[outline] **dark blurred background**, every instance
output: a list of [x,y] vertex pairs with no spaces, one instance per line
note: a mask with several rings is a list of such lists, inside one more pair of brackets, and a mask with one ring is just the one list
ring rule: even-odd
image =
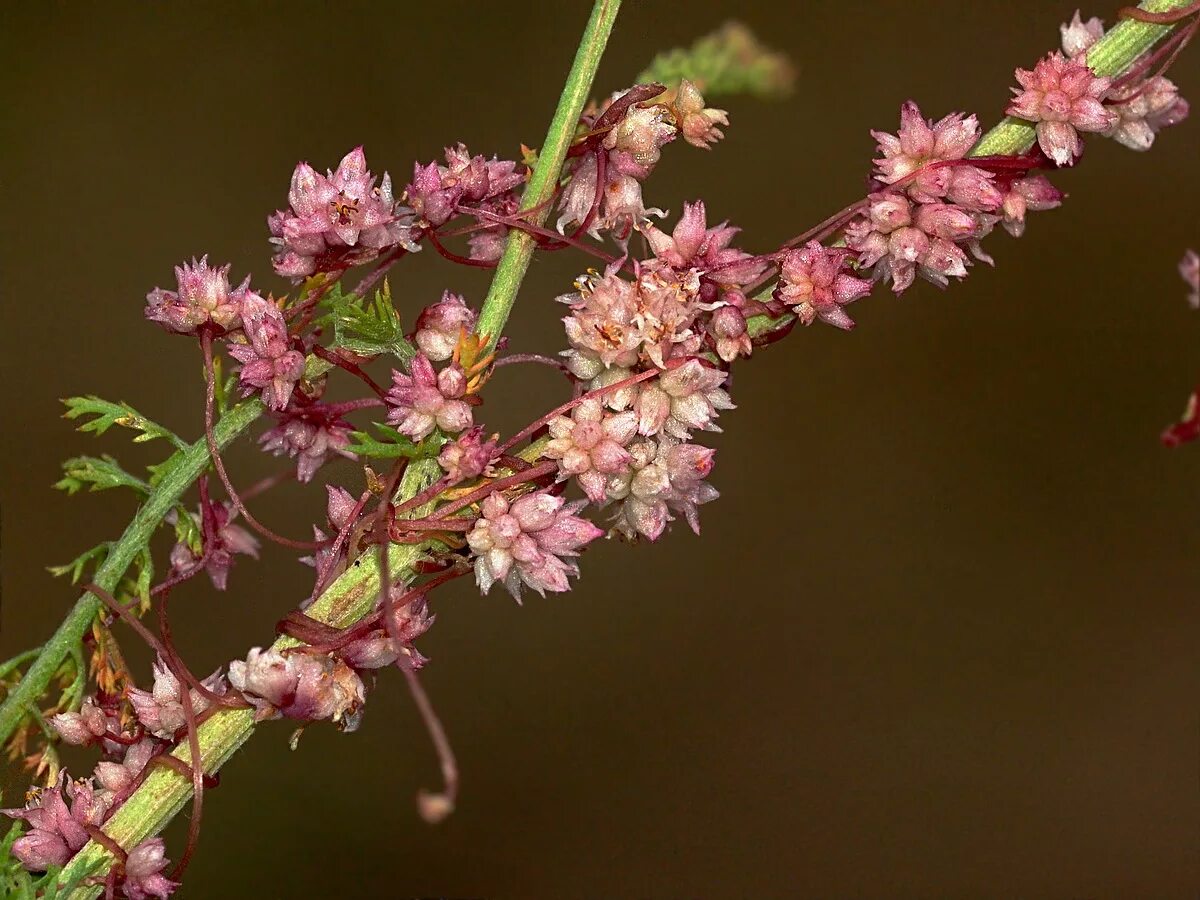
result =
[[[482,599],[464,580],[438,596],[425,681],[453,739],[463,772],[460,811],[436,829],[416,818],[413,793],[438,784],[434,758],[400,678],[385,672],[358,735],[313,727],[293,754],[286,723],[263,728],[208,797],[202,842],[181,896],[811,897],[1195,897],[1200,889],[1197,615],[1200,446],[1167,452],[1156,437],[1179,413],[1200,364],[1200,319],[1187,308],[1175,263],[1200,237],[1196,121],[1164,133],[1150,155],[1092,141],[1084,164],[1056,179],[1072,196],[1063,209],[1035,216],[1019,244],[998,233],[987,245],[998,261],[944,294],[923,283],[899,300],[884,291],[854,306],[855,333],[815,326],[741,366],[714,477],[723,499],[704,509],[701,538],[679,527],[658,545],[604,544],[587,553],[578,589],[519,607],[498,591]],[[164,449],[74,433],[57,398],[89,391],[128,402],[191,438],[201,432],[200,359],[192,346],[142,322],[143,296],[183,258],[206,252],[272,289],[264,217],[282,203],[297,159],[328,167],[357,142],[403,186],[413,165],[458,139],[489,155],[540,143],[588,8],[584,2],[521,5],[312,3],[5,6],[4,234],[3,658],[47,637],[76,594],[44,570],[121,531],[134,506],[124,495],[65,496],[51,490],[63,457],[108,451],[135,465],[158,460]],[[807,4],[629,1],[598,78],[598,94],[625,86],[657,50],[689,42],[734,15],[794,57],[801,71],[796,95],[781,104],[729,98],[729,138],[710,154],[671,145],[645,196],[677,213],[683,200],[704,196],[712,215],[744,225],[743,245],[765,250],[859,196],[873,150],[868,128],[895,130],[900,102],[913,96],[931,117],[961,108],[997,120],[1013,73],[1055,45],[1072,6],[1042,2]],[[239,562],[224,595],[197,581],[177,593],[174,629],[198,673],[271,640],[273,622],[308,591],[310,571],[269,547],[259,563]],[[533,267],[510,329],[514,351],[561,347],[557,295],[591,261],[558,253]],[[407,317],[449,287],[481,300],[488,274],[453,266],[427,251],[393,271],[393,292]],[[563,388],[549,371],[505,369],[493,380],[486,422],[509,429],[555,402]],[[255,504],[265,521],[296,535],[322,515],[323,491],[290,485]],[[277,466],[244,440],[228,456],[242,484]],[[1200,48],[1173,71],[1185,94],[1200,95]],[[343,462],[322,473],[357,490],[362,473]],[[139,674],[148,675],[148,654],[125,639]],[[182,819],[168,834],[172,859],[182,850]]]

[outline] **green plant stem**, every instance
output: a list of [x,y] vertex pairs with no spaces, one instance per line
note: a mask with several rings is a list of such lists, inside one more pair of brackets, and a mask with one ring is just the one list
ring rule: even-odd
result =
[[[127,850],[159,832],[190,801],[193,780],[166,766],[156,768],[102,828],[109,837]],[[306,611],[310,617],[339,629],[349,627],[373,611],[381,590],[378,547],[359,556]],[[216,772],[254,733],[256,725],[252,709],[227,709],[217,712],[199,726],[198,733],[202,769],[209,774]],[[92,841],[73,857],[58,879],[68,885],[107,871],[114,861],[108,849]],[[442,471],[435,460],[425,459],[410,463],[400,484],[398,498],[409,499],[439,478]],[[426,551],[426,545],[390,544],[388,550],[389,570],[396,579],[411,579],[414,565]],[[65,896],[71,900],[97,897],[103,886],[79,886]],[[172,754],[190,766],[191,754],[187,741],[182,741]],[[301,643],[289,637],[279,637],[271,647],[283,650]],[[433,502],[410,513],[416,519],[432,512]]]
[[[520,210],[538,209],[526,217],[532,225],[540,226],[545,222],[567,152],[574,138],[579,118],[590,93],[595,75],[622,0],[595,0],[591,13],[532,174],[523,195]],[[508,235],[504,251],[483,304],[476,328],[476,333],[487,336],[487,349],[494,349],[501,336],[536,247],[535,238],[523,230],[511,229]]]
[[[1098,76],[1120,77],[1144,54],[1176,27],[1176,25],[1159,25],[1126,18],[1117,24],[1088,50],[1087,63]],[[968,154],[973,157],[983,156],[1020,155],[1030,150],[1036,140],[1036,127],[1027,121],[1009,116],[988,131]],[[748,331],[751,337],[757,337],[786,325],[794,319],[794,315],[786,314],[776,318],[764,315],[754,316],[747,320]],[[1192,0],[1147,0],[1138,7],[1151,12],[1164,12],[1186,6]],[[774,288],[770,286],[758,294],[756,299],[768,300]]]
[[[209,454],[205,439],[201,439],[189,447],[171,468],[134,516],[121,537],[110,549],[92,580],[106,591],[112,592],[126,572],[133,559],[144,546],[185,491],[202,475],[209,463]],[[70,656],[92,624],[101,605],[100,601],[91,594],[83,594],[53,635],[42,647],[36,659],[0,707],[0,744],[7,740],[27,713],[43,694],[64,659]],[[214,428],[217,445],[224,448],[247,429],[263,411],[261,401],[254,399],[233,407]]]

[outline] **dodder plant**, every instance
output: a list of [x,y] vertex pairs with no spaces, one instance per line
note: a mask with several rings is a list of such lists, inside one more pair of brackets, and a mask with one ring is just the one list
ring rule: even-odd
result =
[[[1055,208],[1065,197],[1047,175],[1080,160],[1086,135],[1108,136],[1134,149],[1149,150],[1159,129],[1183,120],[1188,107],[1164,72],[1198,27],[1200,5],[1162,0],[1124,11],[1113,30],[1078,15],[1062,27],[1061,46],[1017,76],[1007,119],[984,135],[975,116],[953,114],[929,121],[914,101],[903,104],[897,133],[873,132],[879,146],[868,195],[776,249],[759,254],[735,246],[739,229],[711,222],[703,201],[688,203],[669,231],[642,191],[669,143],[708,149],[722,138],[728,115],[707,101],[722,94],[780,92],[790,79],[787,63],[735,26],[655,61],[634,86],[589,103],[593,78],[620,0],[597,0],[544,142],[517,161],[473,155],[461,143],[446,150],[444,162],[418,163],[404,188],[371,174],[361,147],[324,174],[303,162],[294,170],[285,207],[268,217],[274,269],[297,286],[286,298],[266,295],[204,258],[178,266],[175,287],[150,292],[144,315],[166,332],[193,340],[204,363],[204,435],[190,444],[123,403],[82,396],[67,401],[67,415],[98,435],[117,425],[174,447],[167,460],[138,476],[107,456],[68,459],[58,486],[68,491],[125,488],[145,498],[122,538],[95,547],[60,569],[85,591],[49,641],[1,665],[0,740],[45,783],[31,791],[3,845],[3,887],[17,896],[170,896],[196,847],[207,780],[266,719],[328,720],[351,732],[361,719],[373,670],[396,666],[412,691],[443,763],[444,789],[419,797],[421,815],[434,822],[453,811],[458,782],[451,748],[417,680],[420,636],[433,624],[434,589],[467,574],[484,590],[566,592],[585,546],[606,534],[654,541],[678,517],[698,532],[699,507],[718,497],[709,481],[714,453],[700,439],[732,405],[727,389],[730,366],[816,320],[850,330],[847,306],[883,284],[899,295],[921,278],[943,287],[989,259],[982,242],[998,226],[1020,236],[1027,212]],[[301,551],[315,571],[311,596],[279,621],[277,640],[201,680],[182,660],[172,640],[167,604],[173,587],[203,574],[223,590],[237,556],[255,556],[264,538]],[[563,296],[566,347],[543,354],[508,354],[502,331],[535,252],[581,252],[587,270]],[[364,489],[327,484],[328,518],[309,541],[278,535],[253,517],[253,496],[287,476],[309,484],[335,455],[363,464]],[[542,364],[570,382],[561,404],[510,436],[494,434],[478,418],[480,398],[496,366]],[[432,251],[457,264],[496,269],[481,306],[449,292],[422,310],[397,310],[389,286],[406,254]],[[240,487],[221,459],[226,446],[264,417],[272,423],[258,438],[265,451],[294,459],[294,469],[252,487]],[[113,636],[119,620],[157,651],[152,684],[138,689]],[[102,757],[90,779],[72,780],[58,766],[58,741],[95,747]],[[191,799],[188,845],[170,868],[158,832]],[[177,539],[158,581],[147,542],[165,524]],[[322,399],[331,376],[361,388],[361,397],[336,404]],[[1196,434],[1194,411],[1175,431],[1179,441]],[[1195,289],[1195,255],[1182,268]]]

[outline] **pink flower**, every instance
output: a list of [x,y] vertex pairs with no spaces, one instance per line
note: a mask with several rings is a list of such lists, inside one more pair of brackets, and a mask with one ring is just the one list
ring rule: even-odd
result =
[[683,213],[670,236],[647,222],[640,228],[657,259],[676,269],[696,268],[703,277],[707,276],[725,286],[741,286],[757,281],[766,270],[767,264],[758,258],[728,245],[740,229],[729,226],[724,222],[710,229],[706,225],[706,210],[703,201],[685,203]]
[[656,441],[648,439],[636,442],[629,447],[633,463],[627,470],[610,477],[607,489],[608,498],[619,503],[614,520],[614,530],[631,540],[640,534],[653,541],[661,535],[672,518],[671,511],[681,512],[693,530],[699,534],[698,506],[717,498],[718,492],[704,481],[713,466],[714,450],[697,445],[682,443],[665,436]]
[[[660,208],[645,206],[639,177],[622,170],[616,159],[618,154],[614,152],[607,157],[604,184],[600,192],[600,206],[588,229],[590,235],[599,239],[602,231],[609,231],[618,242],[626,241],[632,230],[646,222],[650,216],[662,217],[667,214]],[[569,180],[563,189],[559,207],[561,214],[556,224],[557,231],[564,234],[566,225],[584,223],[596,200],[598,167],[595,154],[587,154],[575,162]]]
[[62,866],[91,839],[86,827],[101,825],[108,811],[108,800],[95,792],[90,780],[70,781],[63,772],[55,786],[36,789],[29,794],[25,807],[20,809],[2,809],[1,813],[11,818],[25,820],[31,830],[12,845],[12,853],[29,871],[43,871],[52,866]]
[[724,134],[717,126],[729,126],[728,115],[724,109],[705,108],[704,98],[694,84],[685,78],[681,80],[674,99],[673,108],[680,132],[688,143],[701,149],[709,149],[710,145],[723,138]]
[[195,259],[174,268],[179,291],[173,292],[157,288],[147,295],[146,318],[157,323],[169,332],[196,335],[201,327],[210,323],[222,332],[232,329],[239,322],[242,304],[248,293],[249,275],[237,288],[231,289],[228,276],[231,266],[227,265],[217,268],[210,268],[205,255],[198,263]]
[[1015,97],[1006,110],[1008,114],[1036,123],[1038,142],[1043,152],[1060,167],[1070,165],[1082,154],[1083,144],[1079,132],[1104,132],[1113,127],[1118,117],[1101,102],[1111,83],[1110,78],[1096,76],[1084,62],[1068,59],[1056,51],[1039,61],[1032,71],[1016,69],[1016,77],[1022,88],[1013,90]]
[[1005,229],[1015,237],[1020,237],[1025,228],[1025,215],[1027,210],[1040,211],[1056,208],[1061,204],[1064,194],[1052,185],[1044,176],[1034,175],[1015,180],[1009,187],[1002,204],[1003,222]]
[[165,745],[151,737],[147,737],[125,748],[120,762],[105,760],[97,763],[94,772],[95,781],[107,792],[105,796],[116,803],[118,796],[128,791],[149,762]]
[[[925,120],[917,104],[910,99],[901,106],[901,124],[896,136],[879,130],[871,132],[883,157],[875,160],[877,177],[887,185],[909,177],[931,163],[964,158],[979,137],[980,129],[975,115],[965,117],[960,113],[950,114],[935,123]],[[921,173],[905,187],[915,199],[925,202],[945,197],[955,167],[945,167]]]
[[[354,641],[338,651],[339,656],[350,666],[357,670],[376,669],[394,664],[399,657],[396,642],[392,637],[393,632],[408,663],[414,668],[419,668],[427,662],[426,658],[413,646],[413,642],[430,628],[436,617],[429,613],[424,596],[419,596],[407,603],[394,608],[393,631],[387,629],[382,627]],[[403,585],[396,585],[393,589],[394,594],[402,594],[407,588]]]
[[273,263],[278,274],[297,279],[321,271],[329,271],[370,261],[382,251],[398,245],[414,250],[419,231],[412,225],[409,211],[395,204],[390,177],[385,173],[379,185],[368,170],[362,147],[357,147],[343,158],[337,169],[323,176],[306,163],[300,163],[294,171],[288,196],[290,208],[275,213],[268,221],[273,243],[278,248]]
[[462,334],[473,330],[477,313],[467,305],[461,296],[446,290],[439,301],[423,309],[416,321],[415,341],[422,353],[431,361],[444,361],[451,358]]
[[524,182],[524,175],[513,161],[494,159],[487,160],[481,155],[472,156],[462,143],[445,150],[446,166],[433,162],[425,166],[417,163],[414,168],[413,180],[405,189],[405,198],[419,218],[430,226],[438,227],[455,215],[459,202],[491,208],[498,200]]
[[874,268],[875,278],[893,281],[893,291],[898,294],[910,287],[917,274],[941,287],[946,287],[948,277],[965,278],[968,259],[957,243],[979,238],[980,225],[971,213],[955,206],[939,203],[914,205],[907,197],[891,192],[883,192],[871,196],[866,216],[853,221],[846,226],[846,245],[858,253],[860,266]]
[[269,409],[281,411],[286,407],[296,383],[304,375],[304,354],[292,348],[284,319],[276,306],[256,295],[247,295],[242,312],[243,327],[248,344],[230,344],[229,354],[243,364],[240,370],[240,386],[245,396],[261,389],[264,402]]
[[49,718],[49,723],[65,743],[77,746],[87,746],[98,742],[110,733],[120,734],[120,719],[98,706],[92,697],[88,697],[83,700],[79,712],[68,712],[54,715]]
[[[643,170],[629,173],[644,179],[659,160],[662,147],[676,138],[677,128],[668,121],[669,111],[659,104],[641,108],[636,104],[629,107],[619,122],[604,136],[603,145],[606,149],[627,155]],[[614,158],[614,163],[620,168],[620,161]]]
[[449,366],[437,373],[428,358],[419,353],[411,362],[411,376],[393,370],[393,388],[388,391],[385,399],[389,406],[388,422],[396,426],[399,431],[418,441],[431,434],[435,427],[449,434],[455,434],[472,426],[473,416],[470,405],[461,399],[465,394],[466,380],[464,373],[456,366]]
[[824,248],[819,242],[811,241],[803,248],[789,251],[782,260],[780,278],[774,294],[775,298],[792,308],[801,322],[807,326],[817,318],[842,329],[851,329],[855,324],[841,307],[869,295],[872,286],[870,281],[852,276],[848,270],[847,259],[852,255],[850,251],[837,248]]
[[476,478],[483,474],[498,454],[498,444],[495,439],[483,440],[483,428],[479,425],[444,446],[438,456],[439,465],[445,470],[449,479],[455,483]]
[[747,322],[741,310],[730,304],[715,310],[709,324],[709,332],[714,341],[717,355],[725,362],[732,362],[740,356],[750,357],[752,350],[752,342],[748,332]]
[[1177,87],[1168,78],[1158,76],[1131,84],[1113,92],[1109,99],[1108,109],[1116,114],[1116,121],[1104,134],[1131,149],[1144,151],[1152,146],[1157,132],[1164,128],[1177,124],[1186,118],[1189,112],[1189,103],[1179,95]]
[[[151,692],[129,687],[127,696],[137,718],[147,731],[157,737],[170,740],[186,725],[187,719],[182,700],[182,685],[161,657],[153,663],[154,683]],[[211,693],[224,694],[226,687],[224,676],[218,670],[201,682]],[[190,696],[193,712],[198,715],[211,705],[209,698],[190,688]]]
[[1188,297],[1189,304],[1194,308],[1200,308],[1200,257],[1194,250],[1188,250],[1179,264],[1179,269],[1181,276],[1190,289],[1190,293]]
[[608,413],[599,398],[589,398],[580,403],[568,416],[558,416],[549,423],[550,440],[544,452],[545,457],[559,461],[559,481],[574,476],[589,499],[597,504],[604,499],[607,476],[620,470],[629,463],[630,457],[624,448],[637,432],[637,416],[632,412]]
[[279,417],[278,424],[264,433],[259,440],[262,449],[277,456],[284,455],[297,459],[297,480],[302,483],[309,482],[319,467],[334,454],[353,460],[355,455],[345,449],[350,443],[350,426],[337,414],[331,413],[329,405],[318,403],[299,405],[293,403]]
[[128,853],[124,868],[124,879],[122,886],[125,896],[131,900],[147,900],[151,897],[166,900],[180,885],[168,879],[161,873],[169,861],[165,856],[165,846],[162,838],[155,837],[144,840]]
[[331,720],[344,730],[353,731],[361,720],[360,711],[365,699],[362,681],[350,667],[340,660],[321,655],[299,652],[284,653],[274,649],[252,648],[245,661],[235,660],[229,665],[229,682],[256,707],[256,721],[283,716],[304,721]]
[[187,572],[201,560],[214,586],[220,591],[226,588],[228,576],[235,555],[241,554],[258,558],[259,541],[249,532],[233,522],[235,514],[232,504],[212,502],[200,510],[203,527],[203,543],[201,556],[197,557],[187,543],[181,541],[174,546],[170,555],[173,570],[177,573]]
[[498,493],[489,495],[481,504],[482,515],[466,538],[475,558],[475,573],[480,590],[485,594],[499,580],[520,603],[522,584],[544,596],[545,591],[561,592],[569,589],[568,576],[578,576],[578,566],[567,558],[578,555],[579,548],[603,534],[602,530],[574,514],[583,506],[583,501],[567,504],[563,498],[542,490],[510,501]]
[[664,433],[682,440],[687,438],[692,430],[721,431],[714,423],[721,410],[735,408],[728,395],[721,387],[728,376],[725,372],[705,365],[695,358],[664,372],[657,380],[643,384],[642,389],[634,401],[634,409],[637,414],[637,431],[646,437]]
[[1063,53],[1068,57],[1073,59],[1082,55],[1105,34],[1102,20],[1097,17],[1092,17],[1086,22],[1082,21],[1079,10],[1076,10],[1071,21],[1060,26]]

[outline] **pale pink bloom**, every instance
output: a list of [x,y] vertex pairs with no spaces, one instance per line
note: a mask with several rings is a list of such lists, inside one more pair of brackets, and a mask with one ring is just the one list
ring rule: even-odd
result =
[[728,376],[726,372],[705,365],[695,358],[664,372],[657,380],[645,383],[634,402],[634,410],[637,414],[637,431],[646,437],[665,433],[681,440],[686,439],[692,430],[721,431],[714,423],[721,410],[735,408],[727,392],[721,388]]
[[709,149],[711,145],[724,137],[724,133],[716,126],[729,126],[728,113],[722,109],[706,108],[703,96],[694,84],[685,78],[681,80],[673,105],[680,133],[688,143],[702,149]]
[[179,883],[170,880],[161,873],[169,861],[165,856],[165,846],[161,837],[147,838],[129,852],[124,867],[124,879],[122,883],[122,889],[128,900],[148,900],[154,898],[165,900],[179,887]]
[[285,717],[306,721],[330,719],[343,730],[353,731],[361,720],[360,711],[365,699],[362,681],[353,669],[340,660],[323,655],[298,652],[284,653],[274,649],[252,648],[245,661],[235,660],[229,664],[229,682],[234,688],[243,693],[256,709],[256,720]]
[[546,591],[561,592],[569,589],[569,576],[578,576],[578,566],[569,558],[576,556],[581,547],[603,534],[602,530],[574,514],[582,507],[584,500],[567,504],[562,497],[541,490],[510,501],[498,493],[488,496],[481,504],[482,515],[466,538],[475,558],[475,574],[481,591],[486,594],[495,582],[501,582],[520,603],[523,584],[543,596]]
[[752,342],[748,332],[746,319],[740,309],[730,304],[715,310],[709,324],[709,332],[713,339],[718,357],[725,362],[732,362],[740,356],[750,357],[752,350]]
[[1014,181],[1005,195],[1002,206],[1004,228],[1015,237],[1020,237],[1025,227],[1025,216],[1027,211],[1042,211],[1058,207],[1065,195],[1051,184],[1043,175],[1031,175]]
[[118,795],[122,794],[130,788],[152,758],[164,744],[150,737],[146,737],[136,743],[125,748],[120,762],[105,760],[97,763],[94,772],[95,781],[102,787],[115,802]]
[[629,107],[620,121],[604,136],[603,145],[608,150],[628,154],[637,165],[646,170],[638,175],[644,178],[657,163],[661,155],[661,147],[675,139],[678,129],[668,121],[668,110],[663,106],[655,105],[644,108],[634,105]]
[[725,221],[711,228],[707,228],[705,204],[701,200],[694,203],[685,203],[682,215],[670,235],[653,225],[645,222],[640,228],[656,258],[675,269],[693,268],[723,286],[741,286],[757,281],[768,267],[766,262],[743,251],[727,246],[740,229],[730,226]]
[[949,277],[965,278],[968,259],[956,242],[973,240],[979,236],[979,223],[968,211],[946,204],[913,204],[907,197],[891,192],[872,194],[866,215],[849,223],[846,228],[846,244],[857,253],[861,267],[874,269],[874,277],[892,281],[894,293],[901,293],[912,284],[917,274],[941,287],[945,287]]
[[[932,163],[964,158],[978,138],[980,131],[977,117],[954,113],[946,116],[935,123],[923,117],[917,104],[910,99],[901,106],[901,125],[896,135],[880,131],[871,131],[883,156],[875,161],[877,177],[886,184],[891,184],[911,176]],[[922,172],[904,186],[916,200],[927,202],[945,197],[956,167],[943,167]]]
[[78,712],[67,712],[51,716],[48,721],[64,742],[71,745],[84,746],[96,743],[110,733],[120,735],[120,724],[118,718],[97,705],[93,697],[85,697]]
[[1006,110],[1007,114],[1025,119],[1036,124],[1038,143],[1044,153],[1059,166],[1071,165],[1082,154],[1083,144],[1080,132],[1105,132],[1116,124],[1117,114],[1105,107],[1102,101],[1111,84],[1111,78],[1096,76],[1084,62],[1069,59],[1057,50],[1039,61],[1032,71],[1016,69],[1016,78],[1022,87],[1013,89],[1014,97]]
[[495,439],[483,440],[483,427],[477,426],[444,446],[438,455],[438,462],[453,483],[474,479],[483,474],[498,454],[498,444]]
[[1109,98],[1108,109],[1117,115],[1116,122],[1104,134],[1131,149],[1143,151],[1151,147],[1158,131],[1183,121],[1189,113],[1189,103],[1179,95],[1177,87],[1168,78],[1157,76],[1150,79],[1133,83],[1113,92]]
[[[151,692],[131,687],[126,694],[138,720],[150,734],[163,739],[172,739],[188,723],[183,704],[181,684],[164,660],[160,657],[153,664],[154,682]],[[218,670],[200,683],[214,694],[224,694],[226,687],[224,675]],[[190,688],[190,698],[193,711],[196,715],[208,709],[211,704],[209,698]]]
[[25,821],[31,829],[12,845],[11,852],[29,871],[43,871],[52,866],[62,866],[90,840],[87,826],[99,826],[107,815],[109,804],[108,797],[96,792],[90,780],[70,781],[64,771],[54,786],[31,790],[24,808],[0,810],[0,814]]
[[211,324],[221,332],[229,330],[238,325],[243,302],[248,293],[249,276],[236,288],[231,289],[228,276],[231,266],[209,267],[206,255],[197,262],[194,258],[190,265],[186,262],[174,268],[178,290],[174,292],[156,288],[147,295],[146,318],[159,324],[168,331],[183,334],[197,334],[202,325]]
[[712,471],[714,451],[698,445],[682,443],[666,437],[656,440],[640,440],[630,446],[632,461],[629,469],[610,477],[607,487],[608,499],[618,501],[613,530],[631,540],[639,534],[655,541],[662,534],[674,511],[682,513],[692,529],[699,533],[698,506],[717,498],[718,492],[703,479]]
[[559,461],[559,481],[574,476],[590,500],[597,503],[603,500],[607,476],[620,470],[628,464],[630,457],[624,448],[637,432],[637,417],[633,412],[615,413],[607,412],[600,398],[588,398],[575,407],[570,416],[560,415],[549,423],[550,440],[544,451],[545,456]]
[[774,293],[775,298],[791,307],[803,325],[809,325],[818,318],[837,327],[848,330],[854,327],[854,323],[841,307],[869,295],[872,286],[871,281],[851,276],[847,262],[852,252],[838,248],[826,248],[816,241],[810,241],[805,247],[789,251],[782,260],[779,282]]
[[[214,586],[220,591],[226,588],[229,571],[232,567],[235,555],[240,554],[257,558],[259,542],[249,531],[234,523],[236,513],[231,503],[213,502],[207,505],[207,513],[211,517],[204,530],[204,545],[201,550],[201,556],[196,556],[186,542],[180,541],[171,549],[170,560],[175,573],[187,572],[202,559],[207,573]],[[206,510],[201,510],[202,522]]]
[[470,427],[473,421],[471,406],[461,399],[465,394],[466,378],[461,369],[453,364],[436,373],[428,358],[419,353],[410,363],[411,375],[393,370],[393,387],[388,391],[385,399],[389,407],[388,422],[396,426],[398,431],[420,441],[438,427],[448,434],[456,434]]
[[[424,596],[419,596],[409,602],[394,607],[391,631],[382,627],[352,642],[339,650],[338,655],[350,666],[357,670],[376,669],[394,664],[402,652],[408,665],[418,669],[428,661],[414,646],[413,642],[430,628],[436,617],[429,613]],[[392,588],[394,600],[408,589],[404,584],[398,584]],[[399,654],[396,650],[399,641]]]
[[451,358],[462,334],[471,331],[474,327],[477,315],[465,302],[461,296],[445,290],[440,301],[424,308],[416,320],[415,342],[422,353],[430,360],[440,362]]
[[1083,54],[1104,35],[1104,28],[1102,20],[1095,16],[1084,22],[1081,18],[1080,10],[1076,10],[1071,21],[1060,25],[1063,53],[1070,58],[1075,58]]
[[488,160],[480,154],[472,156],[462,143],[445,149],[446,166],[433,162],[423,167],[419,162],[414,167],[413,181],[405,188],[404,198],[422,222],[435,227],[442,225],[457,213],[458,205],[464,203],[496,211],[496,203],[524,181],[524,174],[513,161],[494,158]]
[[278,411],[285,409],[295,386],[304,373],[304,354],[293,348],[283,316],[275,305],[254,294],[248,294],[242,306],[242,324],[248,343],[229,345],[229,354],[242,363],[239,375],[241,390],[246,396],[260,389],[265,404],[270,409]]
[[414,251],[419,231],[412,224],[410,211],[395,203],[390,177],[385,173],[379,184],[367,169],[364,151],[359,146],[344,157],[336,170],[323,176],[306,163],[300,163],[294,171],[288,196],[289,208],[277,212],[268,219],[272,242],[277,248],[273,263],[278,274],[298,279],[316,272],[333,270],[370,261],[382,251],[398,245]]

